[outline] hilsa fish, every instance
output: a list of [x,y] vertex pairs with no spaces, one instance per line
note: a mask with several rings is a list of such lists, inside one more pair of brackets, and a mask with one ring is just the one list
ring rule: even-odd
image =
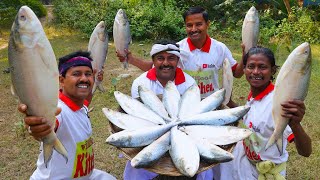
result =
[[226,106],[229,102],[231,98],[233,83],[233,75],[231,66],[229,60],[226,58],[223,63],[223,70],[222,75],[223,73],[222,82],[222,87],[226,90],[223,102],[221,103]]
[[275,127],[274,131],[267,144],[266,150],[276,142],[277,147],[281,155],[283,152],[283,133],[288,124],[289,119],[281,116],[281,114],[284,114],[281,104],[286,101],[296,99],[300,100],[304,100],[307,95],[311,73],[311,49],[309,43],[305,42],[294,49],[290,54],[281,68],[277,77],[275,85],[273,99],[272,116],[274,121]]
[[132,40],[131,38],[130,27],[128,19],[126,14],[124,10],[123,9],[119,9],[115,17],[114,23],[113,26],[113,32],[114,44],[118,53],[125,56],[125,60],[123,63],[123,65],[124,69],[128,69],[128,64],[127,55],[124,50],[127,49],[128,49],[129,45]]
[[[11,29],[8,50],[8,55],[11,72],[11,76],[14,92],[18,97],[21,103],[27,105],[27,115],[43,117],[50,121],[53,125],[56,119],[55,112],[57,108],[59,87],[59,81],[58,83],[59,73],[54,52],[47,38],[40,22],[32,10],[26,6],[22,6],[19,10]],[[58,139],[53,129],[48,135],[42,138],[43,146],[43,154],[46,167],[50,160],[54,149],[64,157],[67,161],[68,154],[62,143]]]
[[103,68],[107,58],[108,44],[108,35],[106,30],[106,26],[104,21],[100,21],[96,26],[90,37],[89,43],[88,46],[88,51],[92,52],[91,53],[91,56],[93,60],[92,63],[93,68],[97,70],[96,74],[95,75],[95,82],[93,86],[92,93],[94,93],[97,88],[101,91],[105,93],[105,90],[102,84],[102,81],[97,80],[98,75],[98,71],[99,73]]
[[245,52],[246,54],[249,50],[251,48],[257,45],[259,33],[259,17],[258,12],[254,6],[252,6],[246,14],[246,15],[243,22],[242,29],[242,42],[245,46]]

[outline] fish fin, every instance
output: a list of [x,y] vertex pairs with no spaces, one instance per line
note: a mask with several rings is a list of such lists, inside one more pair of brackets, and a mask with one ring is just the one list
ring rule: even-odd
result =
[[53,146],[54,146],[53,144],[49,144],[43,143],[43,149],[44,153],[43,154],[44,158],[44,162],[47,169],[47,165],[50,160],[51,160],[53,151]]
[[54,141],[53,146],[53,148],[60,154],[65,158],[67,164],[68,160],[68,153],[64,146],[60,141],[58,138]]
[[100,84],[97,86],[98,88],[101,92],[105,92],[105,90],[102,84]]

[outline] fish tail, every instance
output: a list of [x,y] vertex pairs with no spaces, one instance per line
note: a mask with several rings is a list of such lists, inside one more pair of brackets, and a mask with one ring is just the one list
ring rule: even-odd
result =
[[274,144],[276,140],[274,132],[268,141],[266,146],[265,149],[266,150]]
[[128,64],[127,60],[123,62],[123,65],[124,69],[128,70]]
[[97,84],[95,82],[92,89],[92,93],[94,93],[95,92],[97,88]]
[[52,142],[54,143],[43,143],[44,159],[45,164],[47,168],[48,161],[49,162],[51,160],[53,152],[53,148],[54,149],[65,158],[67,164],[68,160],[68,154],[65,148],[61,142],[60,142],[58,138],[57,138]]
[[269,147],[270,147],[275,143],[276,143],[278,150],[281,156],[283,152],[283,136],[281,133],[280,137],[276,138],[276,135],[273,133],[268,142],[265,148],[266,151]]
[[284,154],[283,153],[283,135],[280,136],[280,137],[276,142],[277,147],[279,152],[280,152],[280,155]]
[[101,92],[105,92],[105,90],[102,84],[101,83],[97,86],[98,88]]

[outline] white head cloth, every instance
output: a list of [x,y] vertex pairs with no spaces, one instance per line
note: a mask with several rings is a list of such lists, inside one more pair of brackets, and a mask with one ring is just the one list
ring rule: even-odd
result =
[[165,52],[173,54],[179,57],[180,59],[180,54],[179,49],[178,47],[172,44],[163,45],[161,44],[154,44],[152,47],[152,48],[150,52],[150,56],[152,56],[160,52],[166,51]]

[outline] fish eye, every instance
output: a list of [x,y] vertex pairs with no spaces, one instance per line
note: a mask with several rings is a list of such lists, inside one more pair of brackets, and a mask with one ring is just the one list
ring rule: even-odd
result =
[[23,15],[21,15],[20,18],[20,20],[25,21],[26,19],[27,18]]

